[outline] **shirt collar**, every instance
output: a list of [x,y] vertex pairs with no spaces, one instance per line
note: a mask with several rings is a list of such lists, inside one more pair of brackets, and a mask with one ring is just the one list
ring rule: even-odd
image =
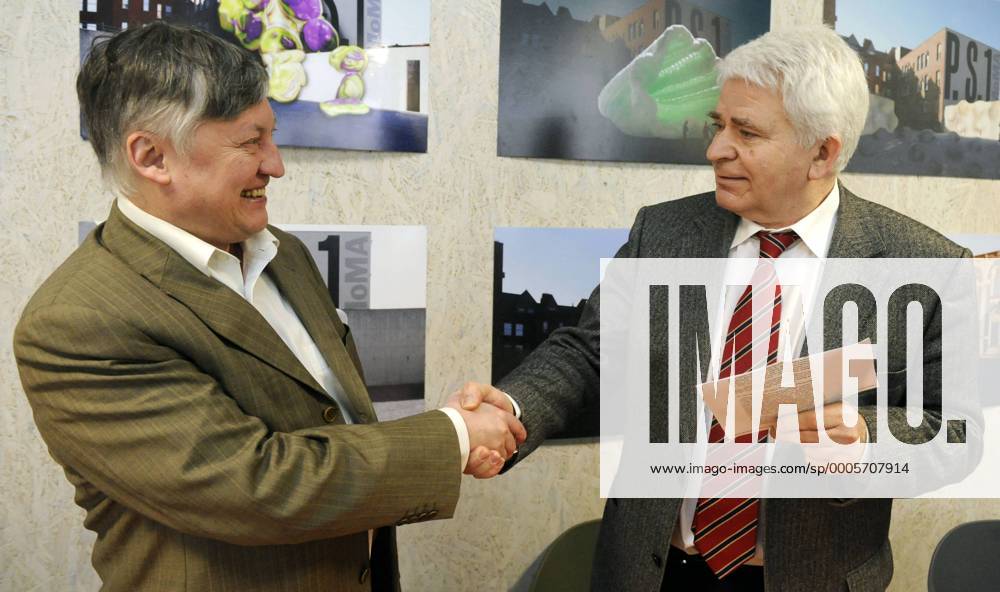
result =
[[[124,196],[117,199],[119,210],[132,222],[164,243],[205,275],[212,277],[212,264],[213,258],[227,257],[235,259],[230,253],[221,250],[184,230],[141,209]],[[264,258],[268,262],[275,256],[280,242],[266,227],[265,228],[247,238],[243,243],[245,263],[251,259]]]
[[748,219],[741,217],[730,248],[736,248],[762,230],[773,232],[792,230],[797,234],[804,245],[818,258],[825,258],[829,247],[840,201],[839,182],[835,182],[834,186],[824,199],[812,212],[788,227],[777,229],[767,229]]

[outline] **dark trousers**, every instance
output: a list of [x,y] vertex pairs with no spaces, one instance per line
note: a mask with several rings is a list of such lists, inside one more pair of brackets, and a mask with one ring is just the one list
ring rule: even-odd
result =
[[681,550],[671,547],[667,557],[666,572],[661,587],[661,592],[764,592],[763,568],[759,566],[742,566],[721,580],[719,580],[699,555],[689,555]]

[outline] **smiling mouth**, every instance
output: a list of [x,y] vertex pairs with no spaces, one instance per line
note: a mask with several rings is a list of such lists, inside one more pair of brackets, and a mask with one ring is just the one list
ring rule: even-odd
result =
[[240,197],[248,199],[258,199],[266,197],[266,188],[264,187],[254,189],[241,191]]

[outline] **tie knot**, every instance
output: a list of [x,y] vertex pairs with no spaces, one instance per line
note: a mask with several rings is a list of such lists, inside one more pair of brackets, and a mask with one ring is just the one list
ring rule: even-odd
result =
[[759,238],[760,246],[760,257],[772,258],[772,259],[780,257],[782,253],[798,240],[798,236],[794,231],[778,232],[772,232],[761,231],[755,234]]

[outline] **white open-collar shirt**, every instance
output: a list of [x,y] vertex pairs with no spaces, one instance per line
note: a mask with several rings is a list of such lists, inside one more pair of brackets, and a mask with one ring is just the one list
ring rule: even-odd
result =
[[[118,206],[123,215],[144,230],[167,245],[202,273],[220,282],[238,294],[257,310],[316,381],[336,404],[348,423],[357,423],[357,415],[345,391],[296,313],[264,270],[277,254],[280,242],[266,227],[243,241],[243,262],[233,255],[206,242],[182,229],[143,210],[126,198],[118,197]],[[469,453],[469,434],[463,418],[453,409],[445,407],[441,409],[448,415],[455,427],[461,454],[460,470],[465,467]],[[344,313],[338,309],[341,319],[346,321]]]

